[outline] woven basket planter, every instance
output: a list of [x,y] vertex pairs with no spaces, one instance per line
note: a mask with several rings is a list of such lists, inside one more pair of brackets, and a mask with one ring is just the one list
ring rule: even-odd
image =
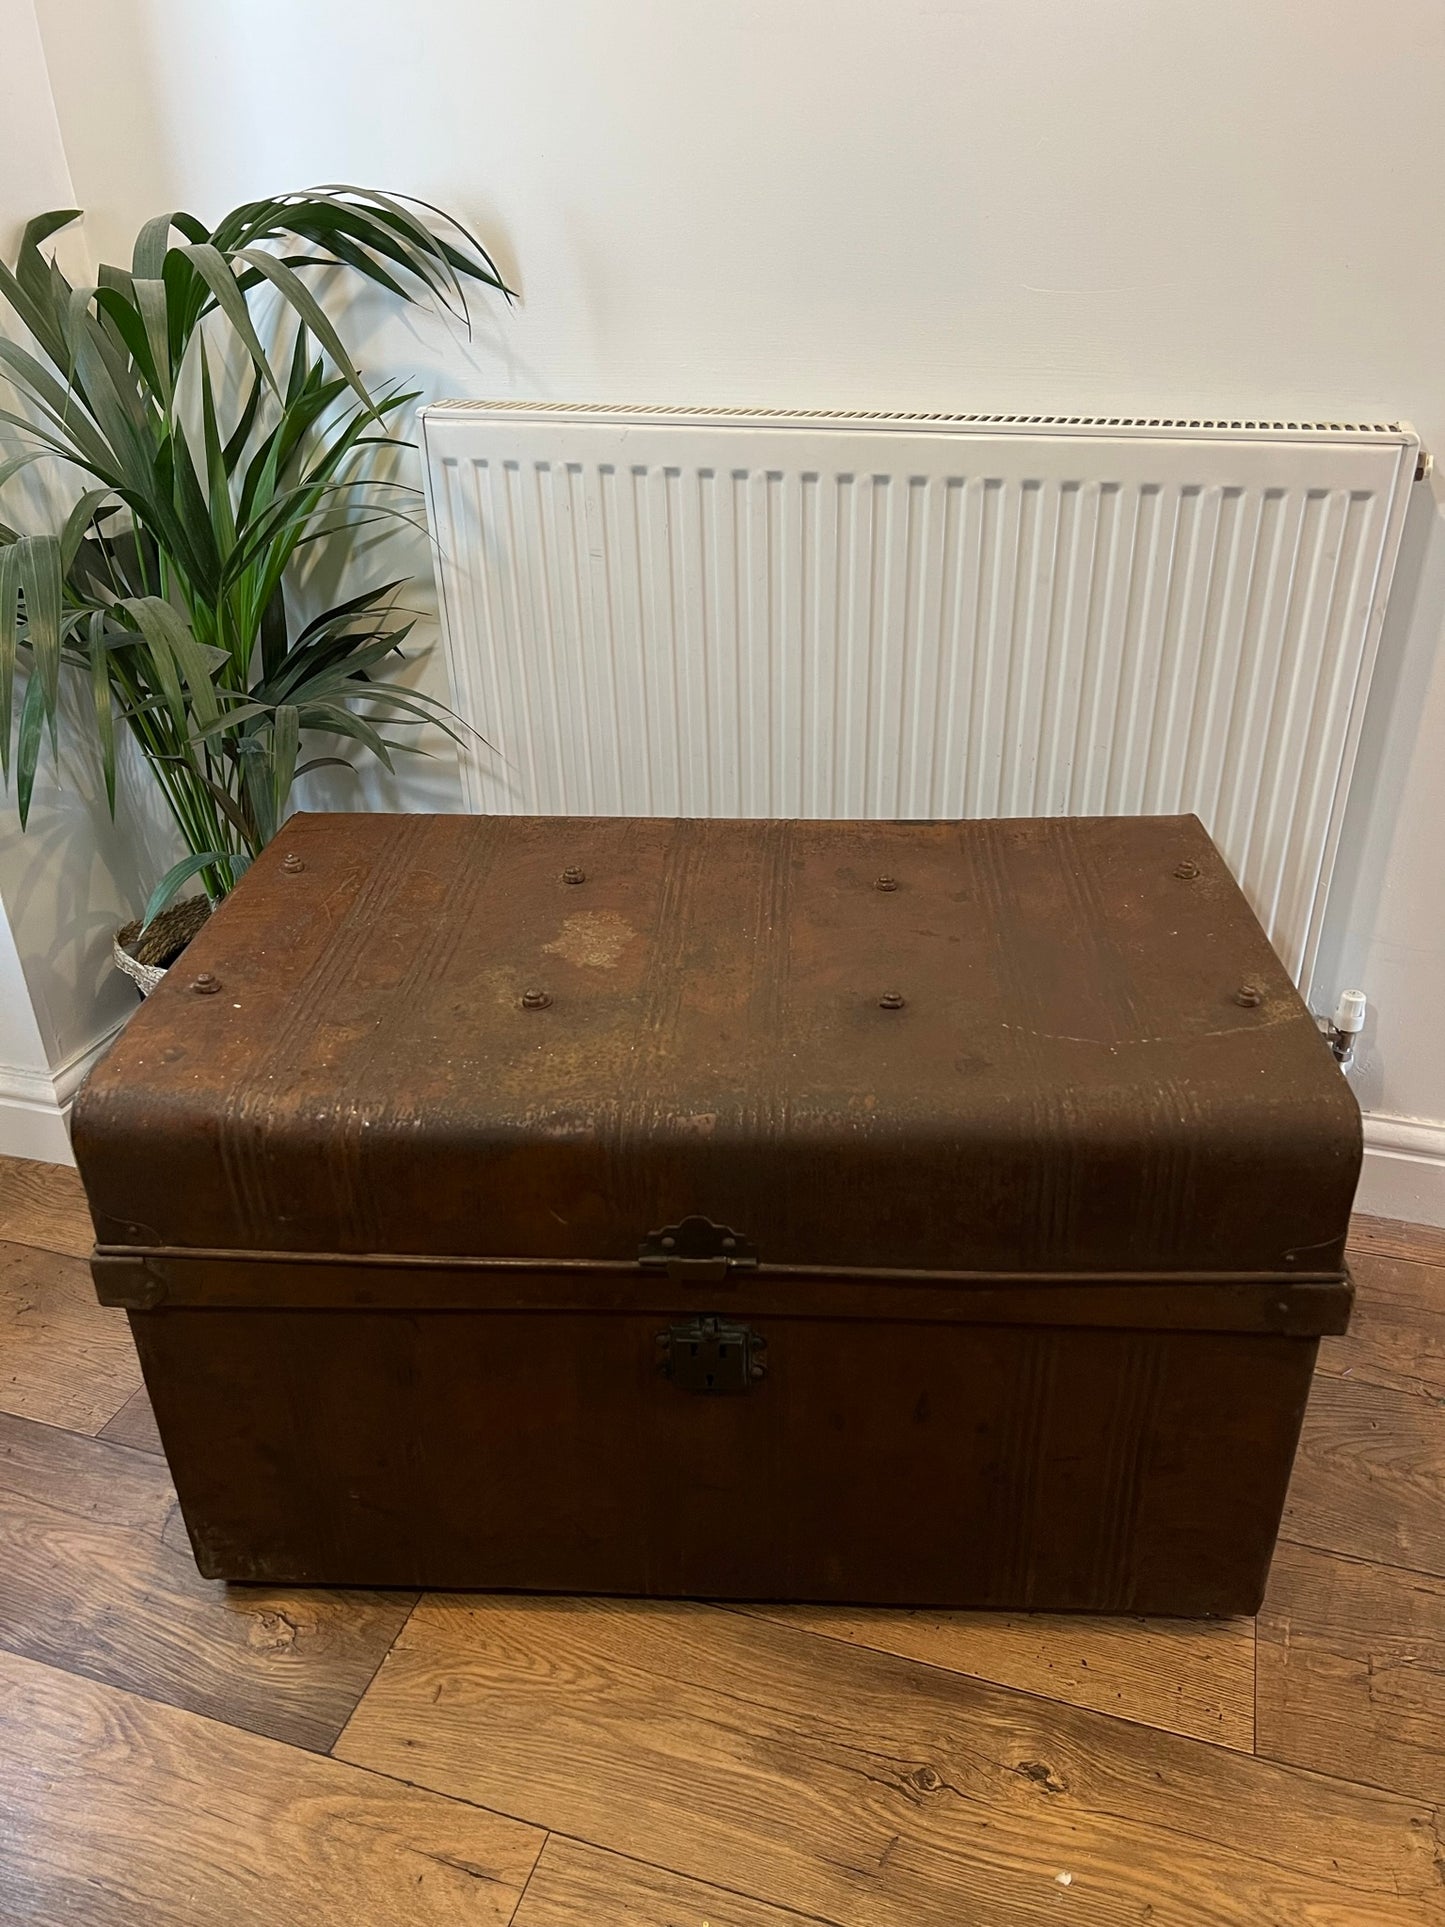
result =
[[140,919],[125,924],[116,932],[113,942],[113,956],[116,966],[136,983],[143,997],[148,996],[160,985],[170,964],[176,960],[210,915],[210,905],[205,897],[196,897],[173,904],[159,914],[142,935]]

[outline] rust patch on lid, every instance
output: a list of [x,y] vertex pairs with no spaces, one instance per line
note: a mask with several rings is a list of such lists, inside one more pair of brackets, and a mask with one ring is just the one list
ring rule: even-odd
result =
[[558,936],[543,947],[544,951],[575,965],[605,969],[614,968],[625,946],[636,934],[625,918],[614,910],[587,910],[568,915]]

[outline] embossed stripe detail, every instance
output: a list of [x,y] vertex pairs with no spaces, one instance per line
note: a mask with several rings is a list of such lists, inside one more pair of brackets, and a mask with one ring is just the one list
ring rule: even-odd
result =
[[1117,1609],[1126,1610],[1131,1602],[1126,1596],[1132,1548],[1149,1457],[1153,1449],[1163,1375],[1164,1342],[1151,1334],[1136,1334],[1119,1339],[1123,1358],[1115,1379],[1115,1400],[1109,1412],[1105,1464],[1094,1536],[1091,1587],[1094,1596],[1115,1602]]
[[1000,1545],[999,1573],[990,1590],[999,1598],[1025,1599],[1031,1595],[1032,1559],[1043,1508],[1040,1503],[1040,1474],[1047,1456],[1057,1373],[1059,1334],[1047,1331],[1021,1336],[1013,1393],[1007,1404],[1008,1425],[1000,1445],[1005,1476],[999,1483],[1004,1517],[999,1522]]
[[[373,1076],[374,1048],[355,1044],[346,1055],[347,1081],[335,1089],[335,1127],[325,1167],[340,1220],[357,1226],[357,1243],[374,1249],[384,1243],[375,1206],[376,1195],[365,1174],[361,1155],[370,1124],[384,1117],[397,1122],[420,1118],[415,1106],[407,1101],[405,1086],[394,1092]],[[393,994],[396,1008],[404,1013],[425,1005],[426,987],[442,977],[464,941],[474,935],[476,909],[490,887],[498,843],[491,825],[469,848],[466,864],[446,867],[443,901],[436,916],[411,920],[414,931],[406,969]]]
[[305,1044],[325,1018],[327,1005],[352,974],[371,937],[377,917],[404,882],[406,850],[425,834],[426,818],[402,816],[390,820],[379,849],[350,906],[303,977],[280,1022],[258,1051],[252,1075],[229,1094],[217,1122],[217,1148],[222,1174],[238,1220],[258,1243],[277,1243],[278,1203],[271,1188],[267,1150],[275,1076],[290,1076]]

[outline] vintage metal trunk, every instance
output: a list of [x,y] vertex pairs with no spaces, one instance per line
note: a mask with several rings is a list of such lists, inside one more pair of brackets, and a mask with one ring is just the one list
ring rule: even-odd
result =
[[1359,1113],[1321,1038],[1208,837],[1193,817],[918,824],[309,815],[293,819],[94,1073],[77,1106],[74,1143],[96,1222],[99,1296],[127,1309],[201,1571],[230,1579],[1213,1614],[1252,1611],[1263,1590],[1320,1333],[1343,1330],[1351,1297],[1342,1251],[1360,1159]]

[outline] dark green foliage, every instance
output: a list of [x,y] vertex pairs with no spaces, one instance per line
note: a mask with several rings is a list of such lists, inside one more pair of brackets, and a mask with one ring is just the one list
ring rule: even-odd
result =
[[[467,281],[508,292],[482,244],[434,208],[435,229],[402,200],[371,190],[334,186],[245,204],[209,230],[185,212],[160,216],[141,229],[129,269],[102,267],[97,288],[74,288],[40,247],[77,212],[45,213],[27,226],[13,270],[0,265],[0,292],[41,353],[0,336],[0,367],[30,412],[0,411],[23,450],[0,466],[0,485],[36,460],[59,459],[85,484],[62,530],[26,537],[0,523],[0,764],[26,822],[44,736],[54,743],[62,674],[69,667],[87,678],[112,810],[117,714],[148,758],[191,853],[156,886],[148,917],[197,874],[213,899],[223,895],[283,822],[307,731],[346,737],[390,765],[393,752],[413,747],[401,732],[431,721],[455,736],[460,726],[443,705],[385,676],[411,627],[393,616],[396,581],[352,597],[290,633],[282,587],[289,570],[308,547],[394,513],[394,484],[377,479],[378,452],[398,447],[387,422],[414,394],[370,392],[308,280],[309,270],[347,268],[403,300],[433,302],[465,321]],[[280,313],[290,352],[266,351],[249,302],[258,290]],[[24,701],[15,713],[16,669],[29,668]]]

